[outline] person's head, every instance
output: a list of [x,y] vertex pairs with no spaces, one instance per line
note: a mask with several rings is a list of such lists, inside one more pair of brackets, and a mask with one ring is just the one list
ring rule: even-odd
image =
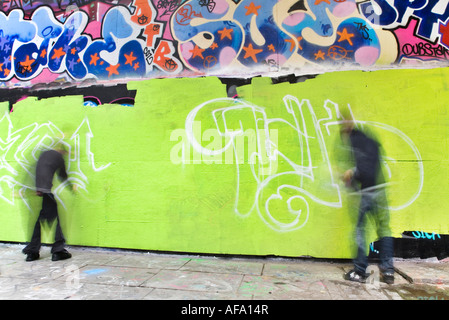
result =
[[347,108],[341,108],[340,113],[341,117],[340,126],[340,134],[344,136],[349,135],[354,128],[355,127],[355,123],[351,113],[349,109]]
[[60,141],[56,143],[53,148],[54,150],[62,154],[63,155],[69,154],[68,153],[67,146],[61,141]]
[[353,120],[345,120],[340,123],[340,134],[344,136],[349,135],[353,129],[354,129],[355,125]]

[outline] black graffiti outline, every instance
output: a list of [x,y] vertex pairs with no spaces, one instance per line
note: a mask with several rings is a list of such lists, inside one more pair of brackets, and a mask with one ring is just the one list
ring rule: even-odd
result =
[[406,43],[402,46],[401,51],[405,56],[412,57],[429,57],[441,59],[449,59],[449,50],[439,44],[436,48],[432,43],[425,42],[427,43],[420,42],[415,44]]
[[367,40],[372,41],[369,34],[369,30],[368,26],[364,23],[360,22],[354,22],[357,28],[357,30],[359,30],[361,35],[363,39]]

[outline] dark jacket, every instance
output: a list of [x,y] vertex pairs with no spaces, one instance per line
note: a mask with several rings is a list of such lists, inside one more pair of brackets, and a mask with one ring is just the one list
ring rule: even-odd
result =
[[376,141],[357,129],[353,129],[350,134],[350,140],[356,165],[356,169],[354,173],[354,179],[361,183],[361,189],[372,187],[383,182],[382,179],[380,167],[380,146],[377,141]]
[[44,193],[50,193],[53,185],[53,179],[56,172],[62,182],[68,178],[64,161],[62,154],[54,150],[49,150],[42,153],[37,163],[36,170],[36,191]]

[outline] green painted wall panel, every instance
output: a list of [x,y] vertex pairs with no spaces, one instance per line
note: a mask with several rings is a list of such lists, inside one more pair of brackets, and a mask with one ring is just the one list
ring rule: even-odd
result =
[[[71,147],[70,178],[81,187],[75,195],[66,188],[58,189],[60,215],[68,244],[155,250],[235,254],[301,256],[340,258],[351,257],[353,246],[353,227],[357,202],[339,180],[346,153],[339,148],[338,126],[331,123],[337,121],[336,104],[342,109],[349,104],[354,116],[379,137],[389,158],[386,162],[392,174],[388,191],[390,204],[401,209],[391,211],[391,227],[396,237],[406,229],[449,234],[447,214],[448,158],[447,130],[449,117],[447,111],[449,70],[445,69],[426,70],[390,70],[371,72],[349,72],[327,73],[297,84],[284,83],[273,85],[269,78],[253,78],[250,85],[237,88],[242,101],[234,102],[226,98],[226,87],[216,78],[157,79],[128,83],[128,89],[137,90],[135,106],[106,105],[94,108],[83,107],[82,97],[59,97],[39,100],[27,99],[16,104],[12,113],[7,113],[7,104],[3,104],[0,131],[3,150],[0,211],[0,240],[25,242],[40,208],[40,199],[32,194],[33,178],[24,168],[33,169],[32,149],[43,145],[45,134],[63,139]],[[292,210],[303,210],[295,225],[295,215],[284,211],[289,203]],[[267,137],[272,141],[272,160],[267,157]],[[295,118],[299,128],[307,127],[307,137],[295,129]],[[238,153],[238,166],[232,144],[224,150],[233,141]],[[251,157],[247,150],[256,151],[258,158]],[[191,111],[202,104],[194,118]],[[270,211],[275,220],[270,220],[266,208]],[[193,141],[199,142],[195,151]],[[190,123],[193,136],[189,136]]]

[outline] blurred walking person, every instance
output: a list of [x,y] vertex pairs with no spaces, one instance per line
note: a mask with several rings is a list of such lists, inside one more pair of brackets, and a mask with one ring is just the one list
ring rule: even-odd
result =
[[[33,261],[39,259],[39,253],[41,246],[41,223],[46,222],[51,223],[57,220],[54,242],[51,249],[52,257],[52,261],[56,261],[71,258],[71,254],[65,249],[65,239],[62,231],[58,214],[57,203],[55,197],[52,192],[53,180],[55,173],[61,181],[66,181],[68,177],[63,156],[67,154],[63,145],[59,144],[55,149],[44,151],[39,158],[36,167],[36,194],[42,198],[42,208],[35,224],[30,243],[21,251],[27,255],[26,261]],[[73,185],[73,190],[75,190]]]
[[368,265],[368,261],[366,239],[366,225],[368,215],[371,215],[376,224],[376,230],[379,241],[380,262],[379,267],[381,273],[380,280],[390,284],[394,283],[393,248],[393,241],[389,224],[390,220],[389,212],[385,188],[386,185],[381,170],[381,163],[380,144],[374,138],[356,128],[354,120],[345,120],[341,127],[340,131],[343,139],[348,141],[352,151],[352,155],[355,162],[355,168],[347,170],[344,174],[343,179],[347,186],[355,189],[361,195],[358,211],[356,227],[356,236],[357,252],[354,261],[354,268],[343,276],[346,280],[360,282],[364,283],[368,276],[366,272]]

